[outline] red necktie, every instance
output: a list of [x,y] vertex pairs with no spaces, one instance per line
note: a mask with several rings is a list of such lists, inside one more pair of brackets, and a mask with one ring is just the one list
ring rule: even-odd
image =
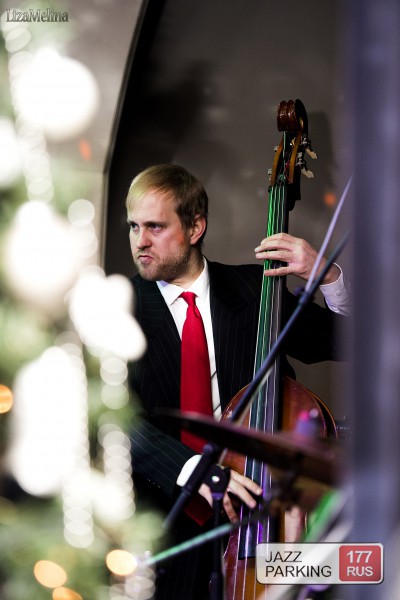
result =
[[[211,389],[211,379],[208,349],[203,321],[195,301],[196,295],[192,292],[184,292],[180,295],[188,304],[186,319],[184,323],[182,333],[181,356],[181,410],[185,412],[196,412],[204,415],[213,416]],[[181,441],[197,452],[201,453],[205,440],[183,430],[181,436]]]
[[[211,380],[208,349],[203,321],[195,302],[195,294],[191,292],[185,292],[180,295],[188,304],[187,313],[182,332],[181,357],[181,410],[185,412],[195,412],[211,416],[213,415],[211,389]],[[196,495],[189,502],[184,511],[201,526],[212,516],[212,509],[205,499],[201,495]],[[197,452],[201,454],[205,440],[186,431],[181,431],[181,441]]]

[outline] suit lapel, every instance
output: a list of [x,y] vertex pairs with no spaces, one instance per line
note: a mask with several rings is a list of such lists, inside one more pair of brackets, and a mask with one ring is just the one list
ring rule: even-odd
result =
[[[239,390],[250,382],[253,372],[259,301],[259,292],[258,288],[250,294],[245,289],[249,284],[245,279],[241,282],[237,279],[241,277],[235,268],[215,263],[209,263],[210,287],[210,303],[219,386],[222,410]],[[234,363],[237,369],[231,368]],[[232,281],[232,275],[236,277]]]
[[137,301],[140,312],[141,325],[146,332],[146,335],[151,338],[157,335],[163,336],[166,329],[171,335],[171,329],[175,331],[173,336],[179,342],[179,336],[171,314],[155,282],[138,279],[138,285],[137,289],[138,295]]
[[[140,322],[148,343],[147,362],[151,370],[149,375],[154,385],[154,389],[163,390],[163,405],[179,408],[180,356],[180,338],[173,318],[160,292],[156,283],[138,279],[135,283],[137,298],[137,308]],[[157,399],[153,396],[153,400],[157,403]]]

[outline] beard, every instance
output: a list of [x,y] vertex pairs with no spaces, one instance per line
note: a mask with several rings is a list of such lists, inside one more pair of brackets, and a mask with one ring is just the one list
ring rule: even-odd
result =
[[[140,256],[134,256],[134,262],[140,276],[144,279],[150,281],[161,281],[172,282],[183,277],[188,272],[192,253],[192,248],[189,244],[188,247],[184,247],[178,252],[165,258],[152,257],[152,260],[147,264],[143,264],[140,260]],[[147,254],[146,250],[143,254]]]

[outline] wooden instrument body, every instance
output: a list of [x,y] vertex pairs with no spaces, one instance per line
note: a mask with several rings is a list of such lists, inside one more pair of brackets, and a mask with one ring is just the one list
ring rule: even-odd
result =
[[[336,427],[334,419],[327,406],[312,392],[295,380],[285,376],[283,383],[282,414],[282,431],[294,431],[300,416],[304,411],[311,412],[317,411],[318,433],[319,437],[336,437]],[[235,530],[230,536],[225,553],[226,585],[226,600],[252,600],[256,598],[262,600],[266,597],[267,587],[257,582],[255,558],[251,557],[239,559],[239,530]],[[281,525],[279,541],[294,542],[299,541],[302,537],[306,528],[307,514],[295,506],[280,515]],[[246,456],[228,450],[224,457],[224,466],[229,467],[240,473],[245,473]],[[222,419],[229,419],[232,412],[244,392],[244,387],[231,401],[222,415]],[[308,503],[315,499],[315,505],[321,497],[321,490],[316,488],[308,494]],[[249,426],[249,414],[247,414],[243,422],[243,426]]]

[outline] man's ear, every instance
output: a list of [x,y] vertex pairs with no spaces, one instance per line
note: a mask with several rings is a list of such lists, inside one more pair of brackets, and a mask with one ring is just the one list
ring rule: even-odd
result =
[[201,237],[202,237],[205,231],[207,226],[206,219],[200,215],[196,215],[193,223],[191,227],[191,244],[196,245]]

